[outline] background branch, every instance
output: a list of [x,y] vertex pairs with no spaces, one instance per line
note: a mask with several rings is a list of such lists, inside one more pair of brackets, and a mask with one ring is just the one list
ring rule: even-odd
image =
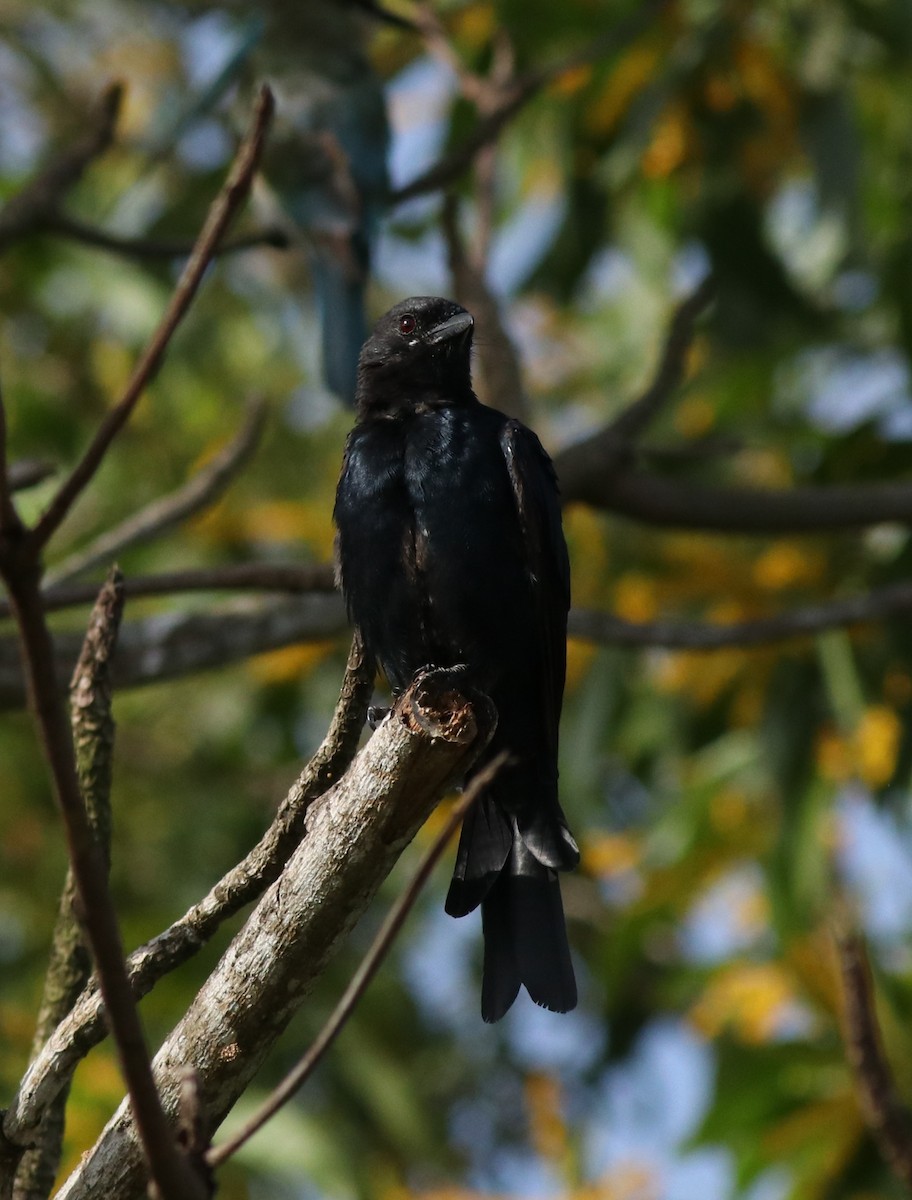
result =
[[[669,0],[647,0],[637,6],[632,15],[601,36],[549,65],[532,70],[516,77],[502,89],[499,104],[480,119],[461,145],[443,155],[436,163],[409,182],[391,193],[390,203],[394,205],[424,194],[445,188],[460,178],[472,165],[481,151],[497,139],[502,131],[518,112],[544,88],[566,72],[602,59],[622,50],[652,26],[659,15],[669,7]],[[466,73],[460,62],[458,73],[461,79]]]
[[[128,259],[140,261],[158,261],[190,257],[195,243],[190,240],[169,240],[118,235],[88,224],[58,211],[44,223],[41,232],[64,238],[113,253]],[[277,249],[287,249],[290,243],[287,233],[279,228],[268,228],[225,239],[213,254],[220,258],[231,254],[265,246]]]
[[268,406],[261,397],[249,402],[246,420],[236,437],[222,449],[193,477],[170,495],[160,498],[98,537],[87,547],[69,556],[46,574],[46,587],[66,581],[98,565],[110,563],[126,548],[149,542],[210,505],[221,495],[256,451],[265,425]]
[[844,1032],[847,1056],[856,1076],[867,1121],[884,1158],[906,1188],[912,1190],[912,1116],[899,1098],[893,1073],[883,1048],[878,1019],[870,965],[863,937],[843,921],[836,929],[834,935],[842,981]]
[[251,127],[236,155],[225,184],[211,207],[193,251],[157,328],[136,366],[121,398],[103,421],[81,459],[55,495],[34,530],[34,536],[39,545],[44,545],[59,526],[100,465],[112,441],[128,419],[143,392],[160,365],[172,337],[189,308],[215,251],[235,215],[247,198],[262,152],[274,108],[272,93],[264,86],[260,91]]
[[124,95],[123,84],[113,82],[104,92],[95,112],[88,116],[87,131],[51,160],[30,183],[5,203],[0,216],[0,253],[19,238],[43,229],[54,216],[65,195],[79,180],[88,166],[97,158],[104,154],[113,142]]

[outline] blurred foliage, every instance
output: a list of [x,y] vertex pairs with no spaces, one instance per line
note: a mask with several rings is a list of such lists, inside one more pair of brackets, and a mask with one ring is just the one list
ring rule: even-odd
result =
[[[900,618],[888,624],[750,651],[632,653],[572,642],[563,735],[562,796],[584,848],[582,869],[563,885],[583,995],[578,1013],[557,1018],[522,1001],[498,1028],[478,1017],[480,929],[442,917],[443,876],[423,900],[394,956],[304,1097],[265,1129],[221,1181],[225,1197],[571,1195],[581,1200],[867,1198],[901,1194],[868,1137],[840,1037],[838,979],[827,927],[836,890],[849,889],[873,944],[884,1035],[904,1095],[912,1102],[912,841],[912,638]],[[720,294],[690,353],[686,384],[650,433],[650,445],[682,449],[715,434],[735,442],[724,454],[657,458],[655,468],[688,479],[765,487],[909,479],[912,335],[912,10],[907,0],[676,0],[596,61],[560,72],[517,115],[499,142],[490,278],[523,359],[534,424],[552,450],[602,425],[648,381],[673,304],[711,268]],[[6,1],[0,13],[0,194],[7,199],[77,134],[106,80],[128,84],[122,136],[68,197],[70,215],[123,236],[192,237],[221,177],[245,111],[247,78],[270,78],[279,94],[320,96],[369,63],[387,92],[394,187],[407,182],[471,131],[473,113],[418,37],[338,0],[248,5],[115,0]],[[126,574],[269,557],[324,561],[332,549],[332,495],[349,416],[323,386],[310,260],[299,245],[238,253],[217,265],[135,417],[53,547],[57,558],[186,478],[241,423],[245,395],[270,398],[273,422],[256,459],[217,506],[165,540],[123,554]],[[347,647],[319,644],[118,697],[113,874],[128,945],[144,941],[182,912],[252,844],[329,719]],[[123,383],[177,276],[174,262],[129,259],[47,234],[8,247],[0,276],[3,381],[13,457],[46,456],[70,465]],[[574,505],[565,515],[577,603],[636,619],[744,620],[906,578],[912,552],[906,528],[776,539],[665,533]],[[40,757],[24,714],[0,727],[0,1045],[0,1095],[9,1095],[25,1063],[65,856]],[[464,62],[483,71],[504,29],[523,71],[590,43],[639,6],[580,1],[456,0],[436,5]],[[409,293],[448,291],[436,195],[388,209],[380,224],[368,301],[372,316]],[[98,1048],[78,1072],[68,1117],[67,1167],[94,1138],[122,1092],[108,1047]],[[370,919],[357,930],[259,1078],[258,1092],[294,1060],[337,998],[370,937]],[[153,992],[142,1007],[153,1040],[171,1028],[232,931]],[[482,212],[470,172],[456,184],[468,229]],[[131,605],[133,613],[211,604],[206,596]],[[24,497],[30,514],[49,498],[52,481]]]

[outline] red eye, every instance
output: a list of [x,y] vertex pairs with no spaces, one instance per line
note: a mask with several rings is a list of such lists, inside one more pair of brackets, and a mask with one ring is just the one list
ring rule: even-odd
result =
[[399,332],[404,335],[408,335],[414,332],[417,326],[417,322],[415,316],[411,314],[406,314],[399,318],[398,326]]

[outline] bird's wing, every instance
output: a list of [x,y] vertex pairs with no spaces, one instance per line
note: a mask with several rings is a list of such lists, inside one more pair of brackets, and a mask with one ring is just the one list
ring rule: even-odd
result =
[[544,684],[542,700],[546,708],[548,733],[556,751],[558,730],[566,670],[566,628],[570,597],[570,567],[562,527],[558,484],[552,463],[535,434],[516,420],[508,420],[502,430],[500,440],[519,517],[534,600],[538,642],[541,648]]

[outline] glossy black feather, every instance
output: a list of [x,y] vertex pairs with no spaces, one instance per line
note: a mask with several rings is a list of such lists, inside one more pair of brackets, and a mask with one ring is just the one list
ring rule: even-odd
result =
[[536,1003],[561,1012],[574,1007],[576,995],[556,872],[576,865],[579,854],[559,805],[557,771],[558,729],[565,676],[569,570],[554,469],[535,435],[520,423],[477,401],[470,382],[471,318],[457,304],[423,296],[402,302],[383,317],[361,352],[358,383],[358,421],[348,440],[335,505],[340,580],[351,617],[396,691],[404,689],[422,666],[464,666],[468,683],[490,694],[498,712],[498,727],[483,762],[507,747],[516,761],[501,774],[464,823],[446,911],[461,916],[481,904],[485,934],[484,1018],[494,1021],[504,1014],[523,983]]

